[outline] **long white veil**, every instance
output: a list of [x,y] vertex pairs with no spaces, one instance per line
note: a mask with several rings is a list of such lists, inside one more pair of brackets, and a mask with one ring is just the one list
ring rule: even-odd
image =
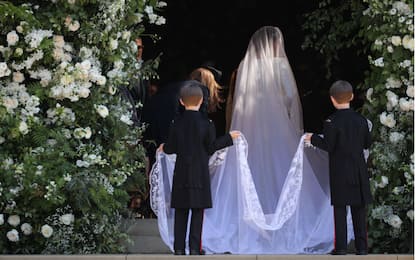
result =
[[[240,254],[282,254],[327,253],[333,248],[333,216],[329,193],[328,159],[326,153],[316,150],[303,148],[302,111],[295,80],[284,50],[282,33],[276,27],[263,27],[255,33],[250,41],[247,52],[239,67],[235,89],[231,129],[240,130],[244,135],[236,141],[234,146],[218,152],[210,159],[211,184],[213,208],[205,211],[202,239],[203,247],[208,252],[215,253],[228,252]],[[151,174],[151,203],[158,216],[159,229],[163,240],[172,250],[173,240],[173,209],[170,209],[170,193],[173,171],[174,157],[159,153]]]

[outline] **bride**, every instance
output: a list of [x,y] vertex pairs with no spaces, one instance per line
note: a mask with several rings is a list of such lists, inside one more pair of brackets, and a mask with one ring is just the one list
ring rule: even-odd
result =
[[[329,195],[329,186],[326,154],[317,150],[303,148],[302,110],[295,80],[284,49],[282,32],[277,27],[265,26],[256,31],[250,40],[246,54],[238,69],[234,95],[231,128],[241,131],[244,136],[238,140],[234,146],[218,152],[210,159],[211,184],[213,208],[205,210],[202,238],[202,248],[209,253],[229,252],[239,254],[295,254],[328,253],[333,247],[333,215]],[[172,250],[173,238],[173,211],[170,207],[170,191],[175,157],[158,153],[158,159],[153,168],[151,178],[152,207],[157,215],[160,232],[163,240]]]

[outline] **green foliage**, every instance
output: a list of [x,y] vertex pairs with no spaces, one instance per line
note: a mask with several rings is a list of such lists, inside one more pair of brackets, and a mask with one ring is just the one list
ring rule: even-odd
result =
[[126,209],[129,189],[145,191],[146,181],[144,170],[145,152],[141,142],[144,126],[135,126],[131,120],[131,107],[118,90],[123,86],[130,88],[135,79],[155,77],[159,58],[144,62],[136,60],[137,48],[133,40],[145,31],[144,23],[164,24],[164,18],[156,14],[166,3],[157,1],[129,0],[122,1],[102,0],[43,0],[17,1],[0,1],[0,136],[0,253],[14,254],[41,253],[79,254],[86,253],[115,253],[123,250],[119,242],[127,238],[119,229],[121,215]]
[[414,53],[413,2],[408,0],[398,1],[383,1],[357,0],[343,1],[321,0],[319,9],[307,15],[307,21],[304,27],[309,34],[305,40],[304,47],[319,50],[325,56],[328,66],[340,50],[352,47],[357,48],[357,54],[364,52],[368,55],[370,67],[363,82],[359,86],[362,90],[367,91],[367,101],[364,105],[363,112],[373,123],[373,143],[370,154],[371,187],[374,195],[374,201],[369,210],[369,247],[373,253],[413,253],[414,205],[414,100],[414,64],[413,57]]

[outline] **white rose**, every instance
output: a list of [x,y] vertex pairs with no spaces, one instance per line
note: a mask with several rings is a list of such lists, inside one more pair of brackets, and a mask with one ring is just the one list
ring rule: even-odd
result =
[[74,215],[72,214],[65,214],[61,216],[60,219],[61,223],[66,224],[64,225],[69,225],[74,222]]
[[144,10],[146,13],[150,15],[151,14],[153,14],[153,7],[151,6],[146,6]]
[[123,31],[122,35],[122,39],[127,41],[128,42],[130,41],[131,33],[130,31]]
[[414,51],[414,40],[411,36],[407,35],[405,37],[404,35],[403,42],[403,47],[412,51]]
[[388,114],[385,112],[383,112],[380,116],[380,122],[384,125],[390,128],[393,128],[396,124],[396,120],[394,118],[394,114]]
[[87,71],[91,69],[91,62],[88,60],[84,60],[83,63],[82,61],[80,65],[79,65],[81,69]]
[[412,97],[413,99],[414,95],[414,87],[415,86],[411,85],[409,87],[408,85],[406,92],[407,96]]
[[402,221],[399,216],[398,216],[394,214],[393,214],[387,217],[387,223],[393,227],[396,228],[400,228],[400,227],[402,223]]
[[75,4],[76,1],[74,0],[68,0],[68,3],[71,4]]
[[[0,144],[4,143],[5,142],[5,138],[1,136],[0,137]],[[0,223],[0,225],[1,225],[1,224]]]
[[16,227],[17,226],[20,224],[20,217],[17,215],[10,215],[8,219],[8,223],[12,226]]
[[13,46],[14,45],[19,41],[19,37],[16,32],[16,31],[12,30],[14,31],[9,32],[7,35],[7,41],[9,46]]
[[162,25],[166,23],[166,19],[164,17],[160,16],[159,16],[156,21],[156,25]]
[[21,229],[24,235],[30,235],[32,232],[32,226],[28,223],[24,223],[21,225]]
[[83,128],[76,128],[74,131],[74,136],[76,139],[80,139],[84,137],[85,136],[85,132],[84,132]]
[[26,135],[29,131],[28,126],[25,121],[21,121],[19,125],[19,131],[24,135]]
[[83,87],[81,87],[78,91],[78,95],[83,98],[87,98],[89,96],[90,92],[89,88]]
[[53,233],[53,231],[52,227],[46,224],[41,227],[41,232],[44,237],[47,238],[51,237]]
[[8,67],[6,62],[0,62],[0,78],[6,76],[10,75],[11,74],[11,70]]
[[370,102],[374,101],[372,99],[372,95],[374,91],[373,88],[369,88],[366,93],[366,97],[369,102]]
[[109,114],[109,112],[106,106],[102,105],[97,105],[99,106],[95,106],[95,108],[98,114],[103,118],[107,117]]
[[156,21],[158,17],[157,15],[152,13],[153,14],[150,14],[148,15],[149,19],[149,23],[154,24]]
[[25,78],[23,73],[19,72],[13,72],[13,81],[17,83],[19,83],[23,82]]
[[162,8],[167,6],[167,3],[163,1],[159,1],[161,2],[158,2],[157,6],[160,8]]
[[118,41],[114,39],[111,39],[109,45],[111,50],[114,50],[118,48]]
[[143,14],[139,13],[135,13],[136,21],[137,23],[141,23],[143,18]]
[[16,27],[16,31],[20,33],[23,33],[24,29],[22,28],[24,27],[20,25]]
[[392,44],[395,46],[400,46],[402,42],[402,40],[400,36],[392,36],[391,39]]
[[4,223],[4,214],[0,214],[0,225],[3,225]]
[[394,88],[400,88],[402,84],[402,81],[398,79],[393,78],[395,77],[390,77],[386,80],[386,84],[385,85],[387,89]]
[[68,25],[68,27],[69,31],[73,31],[73,32],[77,31],[80,27],[80,25],[79,21],[74,21]]
[[411,219],[413,222],[414,218],[414,211],[413,210],[409,210],[406,215],[408,215],[406,216],[410,218],[408,219]]
[[90,138],[92,134],[92,132],[90,127],[87,127],[84,129],[85,133],[85,137],[86,139],[90,139]]
[[14,242],[20,241],[19,240],[19,234],[17,230],[16,229],[12,229],[12,230],[7,232],[7,235],[6,235],[9,240],[9,241]]
[[3,97],[2,103],[5,108],[9,111],[14,109],[17,108],[18,104],[19,104],[17,99],[9,97]]

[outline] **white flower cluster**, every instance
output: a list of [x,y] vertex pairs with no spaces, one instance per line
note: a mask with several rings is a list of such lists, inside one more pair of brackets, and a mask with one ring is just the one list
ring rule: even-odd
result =
[[67,125],[72,125],[75,120],[76,119],[75,114],[70,108],[64,107],[57,103],[55,108],[51,108],[47,110],[47,120],[48,124],[63,123]]
[[107,160],[102,158],[101,155],[91,154],[89,154],[85,153],[82,158],[82,160],[78,160],[76,161],[76,165],[79,167],[83,167],[87,168],[92,165],[99,165],[103,166],[104,165],[108,165]]
[[53,33],[53,31],[51,30],[34,30],[25,36],[25,42],[33,49],[37,49],[43,40],[43,39],[52,37]]
[[99,64],[92,64],[90,60],[88,59],[76,64],[74,66],[66,62],[62,62],[59,66],[57,71],[55,74],[55,81],[58,83],[50,89],[50,97],[54,98],[58,100],[62,100],[66,98],[73,102],[77,101],[81,98],[88,98],[90,94],[90,88],[92,87],[92,83],[99,85],[105,85],[106,81],[105,77],[101,75]]
[[[147,15],[148,15],[149,21],[151,24],[162,25],[166,23],[166,19],[162,16],[155,14],[152,6],[146,6],[144,10]],[[157,5],[165,6],[167,5],[166,2],[159,2],[159,4]]]
[[39,106],[39,99],[37,96],[29,94],[24,84],[20,84],[15,82],[11,82],[4,86],[0,86],[0,104],[4,106],[7,110],[7,112],[11,114],[15,114],[18,107],[20,107],[19,111],[24,121],[28,120],[26,119],[34,116],[40,111]]
[[89,127],[85,127],[87,128],[76,128],[73,133],[73,136],[77,139],[81,139],[85,138],[86,139],[90,139],[92,134],[91,128]]
[[[13,228],[5,234],[9,241],[14,242],[18,242],[20,239],[19,232],[17,228],[20,224],[20,229],[23,234],[23,235],[28,236],[32,234],[33,232],[33,228],[31,224],[26,222],[22,224],[21,224],[21,220],[20,216],[18,215],[10,215],[7,219],[7,223],[14,228]],[[52,228],[48,225],[43,225],[41,228],[41,233],[45,238],[49,238],[52,234],[53,232]],[[5,223],[4,218],[4,214],[0,214],[0,225],[2,225]],[[72,217],[72,222],[73,220],[73,215]]]

